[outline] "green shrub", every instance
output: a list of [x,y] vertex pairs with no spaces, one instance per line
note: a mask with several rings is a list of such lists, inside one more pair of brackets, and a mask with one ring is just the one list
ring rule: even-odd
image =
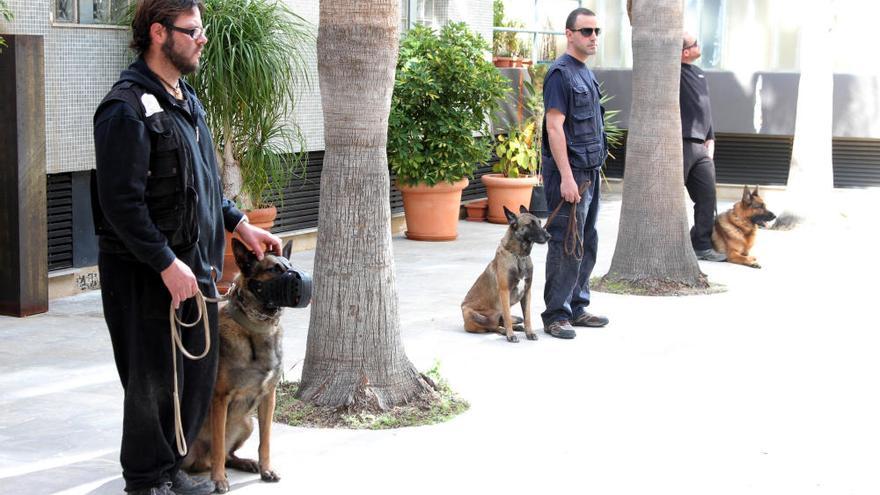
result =
[[487,59],[488,45],[480,36],[470,31],[464,23],[449,23],[438,34],[428,27],[416,26],[405,35],[401,42],[388,128],[388,158],[390,167],[401,184],[410,185],[421,183],[432,185],[442,182],[452,183],[473,175],[476,165],[489,160],[493,146],[488,117],[499,107],[501,99],[508,89],[508,83]]

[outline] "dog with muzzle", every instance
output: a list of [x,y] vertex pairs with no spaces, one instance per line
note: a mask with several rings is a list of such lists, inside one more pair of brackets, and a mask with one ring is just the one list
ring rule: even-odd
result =
[[[291,242],[284,246],[282,257],[268,252],[261,261],[240,241],[232,239],[233,254],[240,271],[228,296],[229,302],[219,310],[219,364],[209,417],[181,465],[187,471],[198,472],[210,469],[217,493],[226,493],[229,489],[226,467],[260,474],[263,481],[276,482],[280,479],[270,462],[270,432],[275,406],[275,392],[282,373],[282,331],[280,320],[284,307],[305,307],[310,303],[312,277],[290,265]],[[257,460],[239,458],[235,454],[253,432],[252,416],[256,413],[260,437]]]

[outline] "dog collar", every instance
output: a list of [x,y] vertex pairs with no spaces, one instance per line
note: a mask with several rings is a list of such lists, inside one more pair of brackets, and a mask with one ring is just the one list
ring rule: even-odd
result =
[[248,318],[240,308],[234,299],[227,304],[227,310],[232,319],[242,326],[256,333],[265,334],[270,333],[276,326],[276,321],[270,320],[264,322],[254,321]]

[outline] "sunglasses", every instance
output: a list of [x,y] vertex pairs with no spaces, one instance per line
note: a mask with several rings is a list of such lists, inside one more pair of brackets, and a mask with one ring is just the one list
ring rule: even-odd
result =
[[693,44],[690,45],[683,48],[682,51],[693,48],[698,46],[698,42],[696,39]]
[[169,23],[162,23],[168,29],[185,34],[192,38],[193,40],[197,40],[206,35],[206,33],[208,26],[193,28],[191,29],[181,28]]
[[570,30],[574,32],[579,32],[582,36],[587,37],[593,36],[594,31],[597,36],[600,35],[600,28],[584,27],[585,28],[573,29]]

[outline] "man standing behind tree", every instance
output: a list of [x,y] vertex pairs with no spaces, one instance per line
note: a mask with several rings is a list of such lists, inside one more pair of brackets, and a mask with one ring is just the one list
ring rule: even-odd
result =
[[[99,267],[104,315],[110,334],[116,365],[124,391],[124,410],[120,456],[126,492],[153,495],[204,495],[214,491],[213,481],[191,478],[179,470],[183,456],[176,446],[169,306],[173,305],[184,322],[198,318],[194,295],[216,296],[212,272],[219,277],[225,242],[223,230],[234,231],[260,259],[265,247],[280,254],[280,238],[254,226],[222,195],[214,147],[200,101],[181,77],[198,69],[202,49],[208,41],[201,15],[202,0],[139,0],[132,24],[132,46],[140,54],[97,108],[93,123],[96,155],[96,230],[99,235]],[[189,360],[174,352],[179,365],[180,417],[184,440],[189,444],[195,438],[209,410],[216,375],[219,352],[217,304],[209,303],[204,317],[209,323],[212,346],[204,360]],[[182,343],[191,351],[199,354],[206,344],[200,330],[183,330]]]
[[[542,155],[542,174],[548,206],[552,211],[563,201],[576,204],[576,223],[570,224],[571,207],[564,205],[546,228],[551,235],[548,247],[544,296],[546,308],[541,316],[547,333],[558,338],[570,339],[576,336],[574,326],[600,327],[609,323],[606,317],[589,314],[586,309],[590,302],[589,279],[596,260],[598,241],[596,226],[599,203],[599,171],[607,154],[598,81],[585,64],[588,58],[597,52],[600,29],[594,12],[584,7],[571,11],[566,21],[567,50],[548,70],[543,87],[545,118]],[[574,240],[571,244],[564,242],[567,236]],[[580,187],[589,184],[581,193]]]
[[721,262],[726,260],[726,256],[714,250],[710,241],[717,207],[714,157],[714,136],[708,87],[703,70],[692,64],[702,55],[698,41],[691,33],[684,33],[681,60],[680,105],[682,128],[684,164],[684,179],[687,190],[694,204],[694,224],[690,231],[692,245],[698,259],[703,260]]

